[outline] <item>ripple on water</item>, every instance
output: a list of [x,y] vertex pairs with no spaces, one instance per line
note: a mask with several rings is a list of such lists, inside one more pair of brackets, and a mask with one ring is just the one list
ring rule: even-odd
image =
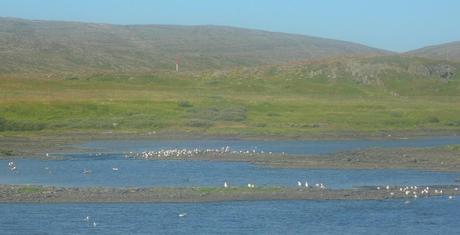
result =
[[[248,202],[200,203],[142,203],[120,204],[115,203],[105,204],[0,204],[0,229],[3,234],[65,234],[69,233],[84,234],[88,233],[107,234],[140,234],[163,233],[174,234],[179,233],[194,234],[306,234],[447,234],[459,234],[460,226],[460,199],[450,200],[444,198],[417,199],[406,205],[403,200],[379,201],[270,201]],[[186,217],[178,217],[179,213],[187,213]],[[89,214],[90,220],[84,220]],[[97,226],[92,226],[93,222],[97,222]]]

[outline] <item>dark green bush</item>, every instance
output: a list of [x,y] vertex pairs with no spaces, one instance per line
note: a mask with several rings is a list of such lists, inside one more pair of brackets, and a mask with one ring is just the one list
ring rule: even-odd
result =
[[191,119],[187,121],[186,120],[186,125],[190,127],[194,127],[207,128],[212,126],[213,125],[212,121],[200,119]]
[[185,107],[183,108],[193,107],[192,103],[188,101],[179,101],[179,104],[178,102],[179,107]]
[[35,131],[42,130],[45,128],[45,124],[41,123],[31,122],[23,122],[9,121],[2,117],[0,117],[0,131]]

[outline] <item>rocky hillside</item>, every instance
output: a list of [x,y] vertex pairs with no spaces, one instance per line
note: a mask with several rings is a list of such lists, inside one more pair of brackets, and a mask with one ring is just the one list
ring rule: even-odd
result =
[[455,41],[457,42],[454,42],[438,45],[426,47],[412,51],[411,51],[406,54],[413,56],[428,58],[434,59],[445,60],[460,62],[460,41]]
[[378,84],[388,79],[393,80],[419,79],[448,82],[459,78],[460,63],[397,55],[364,58],[347,58],[327,59],[319,61],[306,62],[294,64],[275,66],[262,66],[260,67],[236,70],[212,72],[211,77],[236,77],[249,79],[252,78],[262,78],[278,77],[290,79],[313,79],[331,82],[342,80],[352,80],[360,84]]
[[12,18],[0,18],[0,74],[47,72],[67,72],[71,73],[92,72],[141,73],[162,70],[175,70],[175,59],[179,56],[181,63],[181,69],[188,71],[208,69],[218,69],[245,66],[254,66],[268,64],[280,64],[287,63],[292,61],[318,59],[340,56],[373,55],[387,54],[387,52],[357,44],[341,41],[297,35],[219,26],[180,26],[158,25],[118,25],[66,22],[24,20]]

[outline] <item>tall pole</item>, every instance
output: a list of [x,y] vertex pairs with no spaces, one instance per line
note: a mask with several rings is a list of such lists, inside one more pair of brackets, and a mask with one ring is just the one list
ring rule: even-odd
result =
[[180,61],[179,57],[176,57],[176,72],[179,72],[179,67]]

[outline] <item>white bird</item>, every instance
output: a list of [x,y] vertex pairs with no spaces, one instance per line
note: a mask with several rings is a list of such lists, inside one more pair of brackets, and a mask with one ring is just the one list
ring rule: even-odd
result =
[[389,190],[390,188],[389,184],[388,186],[387,184],[386,189]]
[[308,188],[309,186],[308,182],[306,180],[305,182],[305,187]]
[[113,167],[112,170],[114,171],[118,171],[120,169],[117,167]]
[[247,187],[250,188],[253,186],[251,184],[247,184]]
[[450,196],[448,197],[450,200],[454,198],[453,196]]
[[298,188],[299,187],[303,186],[301,185],[303,184],[299,181],[297,181]]
[[224,188],[228,188],[228,186],[227,182],[224,182]]
[[85,221],[89,221],[90,220],[90,216],[86,216],[84,220]]
[[177,216],[182,217],[188,216],[187,215],[187,213],[181,213]]
[[14,166],[10,168],[11,171],[15,171],[17,169],[16,166]]
[[393,196],[394,196],[394,192],[390,192],[390,195]]
[[46,153],[46,157],[49,157],[49,153]]
[[11,162],[8,163],[9,168],[10,167],[15,165],[15,163],[11,161]]
[[382,188],[379,186],[378,185],[377,190],[380,190]]
[[93,222],[93,227],[96,227],[97,225],[97,223],[95,222]]

